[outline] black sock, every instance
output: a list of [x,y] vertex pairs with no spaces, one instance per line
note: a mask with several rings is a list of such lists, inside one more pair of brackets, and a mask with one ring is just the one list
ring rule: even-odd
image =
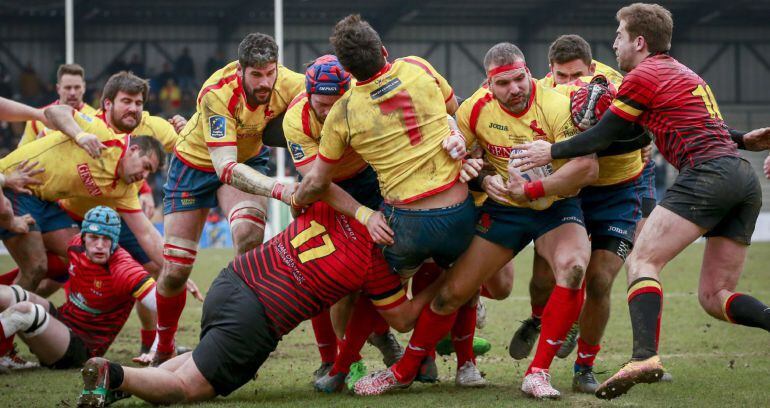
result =
[[628,288],[628,302],[633,334],[633,350],[632,359],[646,359],[657,354],[660,323],[662,308],[662,288],[657,280],[650,278],[640,278],[633,282]]
[[109,382],[108,386],[109,390],[116,390],[122,385],[124,377],[124,371],[122,366],[116,363],[109,362]]
[[757,299],[746,294],[735,293],[728,301],[727,314],[731,321],[737,324],[752,327],[762,328],[770,332],[770,308]]

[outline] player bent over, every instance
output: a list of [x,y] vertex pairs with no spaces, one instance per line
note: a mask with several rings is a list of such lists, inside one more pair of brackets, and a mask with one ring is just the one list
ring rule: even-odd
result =
[[0,338],[18,334],[44,366],[59,369],[79,367],[90,357],[103,356],[125,323],[136,301],[140,301],[151,310],[155,310],[155,283],[151,276],[124,250],[117,243],[120,232],[120,216],[108,207],[98,206],[89,211],[83,222],[83,232],[69,242],[70,275],[68,297],[64,304],[57,309],[47,300],[25,290],[17,285],[8,286],[0,285]]
[[[632,358],[622,369],[598,387],[595,396],[611,400],[625,393],[636,384],[659,381],[664,371],[658,353],[658,347],[663,291],[660,282],[660,272],[666,264],[700,236],[707,236],[699,286],[699,301],[704,310],[717,319],[770,331],[770,308],[755,298],[735,292],[761,205],[761,191],[758,179],[750,164],[739,156],[733,138],[741,141],[743,135],[734,135],[724,122],[709,86],[697,74],[668,55],[673,28],[671,13],[659,5],[636,3],[618,11],[617,18],[619,25],[614,45],[620,68],[628,72],[610,109],[596,126],[568,141],[552,145],[540,141],[520,147],[526,150],[517,156],[524,164],[522,168],[547,164],[551,160],[578,156],[602,150],[618,137],[618,132],[634,123],[642,124],[655,136],[656,145],[669,162],[680,170],[679,176],[650,216],[628,261],[628,300],[634,342]],[[665,93],[656,91],[665,87]]]
[[400,331],[410,331],[419,312],[435,294],[436,284],[409,301],[398,275],[391,272],[380,250],[372,241],[365,227],[354,220],[331,209],[327,204],[319,202],[311,206],[281,233],[266,243],[234,259],[212,283],[203,306],[200,342],[193,352],[175,357],[156,368],[126,368],[102,358],[91,358],[83,368],[84,390],[78,406],[99,407],[107,405],[116,391],[130,393],[148,402],[165,404],[206,400],[219,395],[226,396],[252,379],[281,339],[301,322],[310,318],[348,294],[362,290],[390,325]]

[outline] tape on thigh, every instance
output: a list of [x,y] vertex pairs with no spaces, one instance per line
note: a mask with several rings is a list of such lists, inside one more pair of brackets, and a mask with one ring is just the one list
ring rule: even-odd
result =
[[237,225],[244,223],[252,224],[258,228],[263,229],[265,228],[266,216],[264,212],[260,209],[260,203],[253,201],[243,201],[236,204],[231,210],[228,216],[228,221],[232,230]]

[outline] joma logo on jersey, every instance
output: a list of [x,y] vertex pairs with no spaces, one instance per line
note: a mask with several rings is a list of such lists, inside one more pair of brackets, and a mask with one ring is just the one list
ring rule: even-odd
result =
[[214,115],[209,118],[210,134],[211,137],[216,139],[221,138],[225,136],[226,125],[226,121],[224,117],[219,115]]
[[82,163],[77,166],[77,171],[88,192],[92,196],[101,196],[102,192],[96,184],[91,173],[88,164]]
[[490,123],[489,126],[489,128],[495,129],[503,131],[507,131],[509,130],[508,126],[495,123]]

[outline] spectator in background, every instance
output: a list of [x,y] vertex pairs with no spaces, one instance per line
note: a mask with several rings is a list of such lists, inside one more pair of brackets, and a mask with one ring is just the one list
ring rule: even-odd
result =
[[195,72],[194,61],[190,55],[190,51],[188,47],[184,47],[180,55],[175,62],[174,70],[176,74],[179,84],[183,90],[191,90],[196,87],[195,78]]
[[180,87],[175,82],[173,78],[169,78],[159,93],[159,99],[164,115],[169,116],[177,113],[181,104],[181,95],[182,93]]
[[128,66],[122,56],[117,56],[111,63],[108,68],[109,75],[111,75],[119,72],[128,70]]
[[172,66],[169,62],[163,62],[162,70],[151,82],[150,90],[157,90],[163,87],[167,83],[169,79],[177,80],[175,73]]
[[135,75],[141,78],[145,78],[145,68],[144,63],[139,55],[135,53],[132,56],[130,61],[127,66],[127,70],[131,72]]
[[209,57],[206,62],[206,75],[209,76],[222,67],[226,64],[224,53],[219,49],[215,54]]
[[0,64],[0,97],[6,98],[8,99],[12,99],[13,93],[13,88],[11,82],[11,77],[5,66]]

